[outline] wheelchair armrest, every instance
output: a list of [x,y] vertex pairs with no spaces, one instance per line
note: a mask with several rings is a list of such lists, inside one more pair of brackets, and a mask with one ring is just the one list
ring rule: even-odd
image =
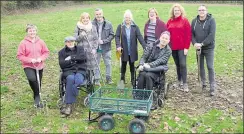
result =
[[160,66],[153,68],[144,68],[145,71],[152,72],[163,72],[161,71],[167,72],[168,68],[168,66],[166,65],[160,65]]

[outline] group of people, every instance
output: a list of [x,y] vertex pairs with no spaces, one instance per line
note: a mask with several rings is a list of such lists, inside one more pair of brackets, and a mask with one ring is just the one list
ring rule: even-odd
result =
[[[148,21],[146,21],[144,29],[144,38],[134,20],[131,10],[126,10],[124,14],[122,23],[118,25],[114,34],[112,23],[103,16],[103,10],[99,8],[95,9],[95,17],[92,21],[89,14],[85,12],[81,14],[80,18],[75,27],[74,36],[65,37],[65,47],[59,51],[59,64],[63,72],[64,78],[66,78],[66,92],[65,99],[66,107],[62,113],[68,115],[71,113],[71,105],[75,102],[78,91],[77,86],[83,83],[88,71],[90,75],[95,75],[95,85],[100,85],[100,62],[102,57],[106,67],[106,84],[112,84],[111,49],[111,42],[115,37],[116,51],[121,52],[121,81],[125,82],[125,76],[127,63],[129,61],[131,77],[131,83],[134,83],[134,73],[135,69],[134,64],[138,59],[138,40],[143,49],[143,54],[139,63],[139,75],[138,86],[142,88],[144,83],[146,83],[146,88],[152,89],[152,84],[154,80],[159,75],[156,73],[148,73],[143,69],[156,67],[160,65],[166,65],[171,55],[175,62],[177,73],[177,82],[176,86],[183,91],[188,92],[187,77],[187,55],[191,41],[196,50],[201,49],[200,66],[200,74],[202,82],[202,88],[206,91],[206,82],[204,66],[204,56],[206,59],[210,85],[210,94],[212,97],[215,93],[215,77],[213,64],[214,62],[215,35],[216,28],[215,19],[207,12],[207,8],[204,4],[198,7],[198,15],[190,24],[186,16],[184,8],[179,4],[174,4],[170,10],[170,17],[166,24],[159,18],[159,14],[155,8],[148,9]],[[37,27],[34,25],[27,25],[26,31],[27,35],[21,42],[18,49],[17,57],[22,63],[26,75],[30,85],[34,93],[34,98],[35,106],[41,108],[38,84],[35,72],[37,67],[40,74],[40,81],[42,78],[43,67],[44,62],[49,55],[49,51],[44,41],[37,36]]]

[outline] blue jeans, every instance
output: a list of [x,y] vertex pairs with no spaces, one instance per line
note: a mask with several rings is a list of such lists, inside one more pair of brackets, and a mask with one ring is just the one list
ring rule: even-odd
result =
[[[100,66],[101,56],[103,57],[103,60],[105,64],[106,68],[106,79],[110,79],[111,77],[112,70],[111,69],[111,49],[110,51],[99,53],[97,53],[97,60],[99,67],[100,70]],[[100,79],[100,74],[98,68],[95,72],[95,79],[98,80]]]
[[84,75],[83,75],[79,73],[75,73],[71,75],[68,75],[66,78],[66,87],[65,102],[67,104],[71,104],[76,102],[76,96],[78,95],[79,91],[77,87],[84,82]]

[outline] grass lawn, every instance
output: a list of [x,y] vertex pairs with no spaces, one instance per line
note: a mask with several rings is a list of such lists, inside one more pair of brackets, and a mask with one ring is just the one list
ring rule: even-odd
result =
[[[105,17],[113,24],[114,32],[123,19],[123,14],[126,9],[131,9],[135,22],[139,27],[143,35],[144,25],[147,19],[147,10],[153,6],[158,10],[160,18],[165,22],[167,22],[172,4],[168,3],[137,2],[130,2],[128,3],[102,3],[98,5],[81,6],[80,8],[75,7],[68,10],[60,10],[47,12],[31,13],[20,15],[5,16],[1,18],[1,124],[1,132],[6,133],[13,133],[20,132],[24,133],[35,132],[47,132],[51,133],[74,132],[92,132],[103,133],[104,131],[99,130],[97,123],[88,124],[85,120],[88,118],[88,109],[81,105],[77,106],[72,116],[68,118],[60,118],[59,109],[55,106],[58,99],[58,81],[59,75],[58,52],[64,45],[63,41],[65,36],[73,35],[74,29],[81,13],[88,12],[94,19],[94,10],[97,6],[103,8]],[[215,58],[215,68],[217,76],[234,77],[238,78],[242,75],[243,69],[243,10],[242,6],[217,5],[208,5],[208,11],[213,14],[217,24]],[[185,133],[194,132],[208,132],[219,133],[224,132],[243,133],[243,125],[242,116],[234,116],[227,114],[220,110],[212,109],[205,113],[200,115],[192,115],[188,114],[183,111],[179,111],[169,108],[164,108],[152,112],[153,117],[149,120],[147,133],[160,132],[172,132],[177,133],[181,132]],[[50,51],[50,56],[46,63],[43,80],[43,95],[48,102],[49,110],[47,115],[40,113],[33,108],[32,92],[20,63],[16,57],[18,45],[25,35],[25,24],[32,23],[38,26],[38,34],[46,43]],[[119,132],[128,132],[127,127],[128,123],[134,117],[125,115],[115,115],[116,126],[110,133]],[[197,67],[194,48],[192,46],[189,51],[187,62],[188,66],[188,73],[197,73]],[[113,39],[112,59],[114,87],[119,79],[119,63],[116,59],[115,50],[115,43]],[[196,17],[197,13],[198,4],[182,4],[186,10],[187,16],[190,22]],[[168,63],[171,66],[170,71],[175,69],[172,57]],[[104,75],[104,65],[102,61],[101,68]],[[128,68],[126,78],[130,81]],[[82,92],[79,98],[82,98],[86,95]],[[140,56],[143,48],[139,46]],[[170,75],[175,78],[176,73]],[[81,99],[77,103],[82,103]]]

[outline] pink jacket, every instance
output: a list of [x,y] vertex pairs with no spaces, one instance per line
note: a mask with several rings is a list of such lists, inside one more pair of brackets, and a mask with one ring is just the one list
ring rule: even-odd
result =
[[[43,69],[44,67],[44,62],[48,56],[49,55],[49,51],[44,41],[38,37],[36,37],[36,40],[33,44],[30,38],[26,36],[20,43],[18,48],[17,57],[22,63],[23,68],[27,68],[27,67],[35,69],[37,67],[39,69]],[[42,62],[33,64],[31,61],[34,57],[34,59],[41,58]]]

